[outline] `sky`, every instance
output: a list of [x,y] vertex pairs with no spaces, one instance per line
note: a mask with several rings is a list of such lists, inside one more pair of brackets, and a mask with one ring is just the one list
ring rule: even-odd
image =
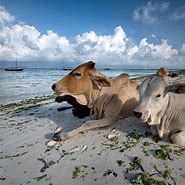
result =
[[72,67],[92,59],[99,67],[126,68],[157,68],[162,66],[174,68],[185,68],[185,0],[157,0],[153,1],[143,0],[0,0],[0,67],[9,67],[17,59],[20,65],[24,67],[59,67],[70,66]]

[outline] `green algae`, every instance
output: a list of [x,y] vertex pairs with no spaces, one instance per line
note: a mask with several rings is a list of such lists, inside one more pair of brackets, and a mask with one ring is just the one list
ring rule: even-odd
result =
[[108,170],[104,172],[103,177],[105,177],[111,175],[111,174],[115,177],[117,177],[118,174],[113,170],[108,169]]
[[142,172],[144,173],[140,173],[135,176],[131,181],[132,184],[137,185],[166,185],[166,182],[164,181],[157,180],[153,178],[152,178],[150,174],[146,172]]
[[38,181],[39,181],[47,177],[47,174],[44,174],[44,175],[33,178],[36,179]]
[[156,151],[155,149],[154,156],[155,158],[163,160],[167,160],[171,158],[170,157],[167,151],[162,149],[157,149]]
[[55,96],[54,93],[53,95],[37,97],[23,100],[17,103],[11,103],[3,105],[4,104],[0,104],[0,111],[5,112],[7,113],[5,114],[9,114],[12,110],[16,111],[16,113],[26,110],[28,110],[32,108],[38,107],[45,104],[48,104],[44,102],[48,101],[53,100],[54,100]]
[[125,161],[121,160],[117,160],[117,163],[119,167],[124,166],[125,166]]
[[138,157],[134,157],[133,161],[132,162],[131,164],[130,162],[130,166],[127,171],[131,172],[129,171],[135,171],[139,169],[143,169],[142,166],[143,161],[139,158]]
[[73,172],[72,173],[72,179],[77,179],[75,178],[80,177],[81,173],[80,167],[76,166],[75,167],[75,168]]
[[13,155],[8,155],[0,156],[0,160],[6,159],[19,157],[24,155],[28,153],[29,152],[22,152],[24,153],[20,153]]

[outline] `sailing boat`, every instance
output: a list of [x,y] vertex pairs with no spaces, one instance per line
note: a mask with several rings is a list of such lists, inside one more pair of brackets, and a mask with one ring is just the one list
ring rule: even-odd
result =
[[23,71],[23,68],[17,67],[17,59],[16,62],[16,66],[14,67],[5,68],[5,71]]

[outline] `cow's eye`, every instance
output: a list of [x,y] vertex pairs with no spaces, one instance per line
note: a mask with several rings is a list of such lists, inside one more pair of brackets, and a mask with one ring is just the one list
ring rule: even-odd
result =
[[75,73],[72,75],[79,77],[82,75],[79,73]]
[[158,98],[161,97],[161,94],[159,94],[155,96]]

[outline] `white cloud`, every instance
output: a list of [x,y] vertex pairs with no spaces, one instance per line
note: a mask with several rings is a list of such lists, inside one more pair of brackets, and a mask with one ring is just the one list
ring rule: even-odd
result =
[[50,61],[54,60],[67,59],[72,56],[72,52],[71,47],[67,38],[63,36],[60,36],[52,31],[48,30],[46,34],[42,34],[33,26],[27,25],[25,24],[11,23],[16,19],[8,13],[3,7],[0,7],[0,15],[4,15],[0,19],[0,27],[1,31],[0,34],[0,60],[15,60],[15,58],[22,61],[27,60],[27,61],[42,60]]
[[158,17],[159,13],[163,13],[164,12],[168,9],[169,5],[169,2],[156,3],[152,3],[150,0],[147,4],[140,7],[138,7],[134,10],[133,15],[133,19],[136,21],[141,21],[145,24],[150,24],[157,23],[158,21]]
[[[15,18],[2,7],[1,6],[0,11],[1,18],[0,21],[0,61],[14,61],[16,58],[20,61],[49,61],[56,62],[54,61],[83,62],[90,60],[94,60],[100,65],[110,65],[121,66],[119,65],[156,66],[169,65],[174,66],[183,65],[185,54],[185,43],[179,51],[175,49],[165,40],[161,39],[160,44],[153,44],[148,42],[146,37],[142,39],[139,44],[134,43],[132,39],[128,37],[121,26],[115,27],[113,35],[98,35],[93,31],[87,32],[77,36],[70,42],[65,36],[61,36],[49,29],[45,35],[41,33],[33,26],[28,25],[24,23],[17,23]],[[152,37],[157,37],[153,33]],[[160,9],[165,9],[165,7]]]
[[185,55],[185,44],[183,44],[181,49],[181,53]]
[[150,44],[148,43],[146,38],[144,38],[140,41],[138,55],[143,57],[149,57],[155,59],[167,60],[178,54],[178,51],[174,49],[172,49],[172,46],[167,43],[167,40],[162,39],[161,42],[161,44],[159,45]]
[[177,9],[170,15],[169,19],[173,21],[184,20],[185,18],[185,6],[183,6]]
[[80,55],[90,55],[94,56],[98,54],[101,54],[106,55],[112,53],[120,53],[125,51],[127,42],[128,42],[128,38],[126,37],[125,33],[121,27],[120,26],[115,28],[113,36],[109,35],[101,35],[99,36],[93,31],[85,33],[81,36],[79,34],[76,38],[75,49]]
[[0,6],[0,23],[3,24],[10,23],[14,21],[15,19],[15,17],[11,15],[10,14],[10,13],[6,11],[4,7]]
[[158,37],[154,34],[151,34],[151,37],[156,38]]

